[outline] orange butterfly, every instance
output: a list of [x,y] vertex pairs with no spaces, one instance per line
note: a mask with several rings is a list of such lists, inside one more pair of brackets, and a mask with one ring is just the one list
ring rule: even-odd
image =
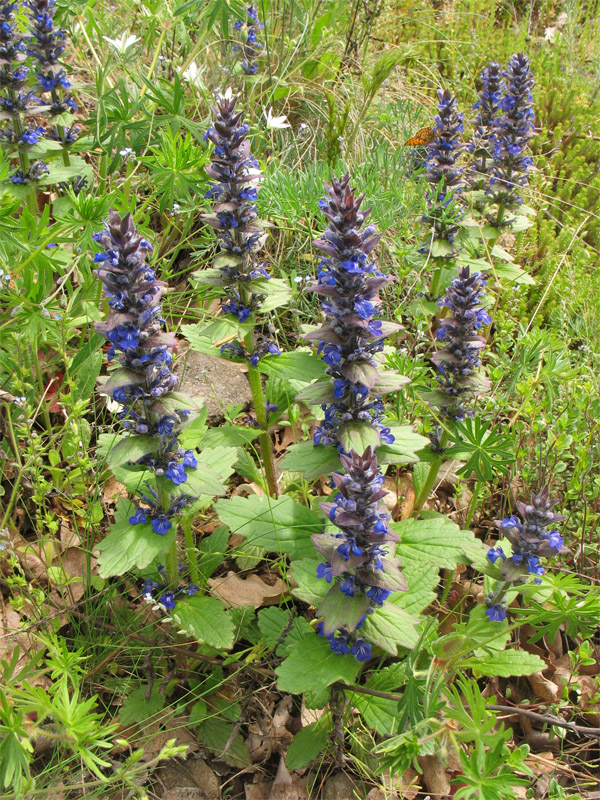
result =
[[417,131],[414,135],[404,142],[404,146],[425,146],[431,143],[435,137],[435,131],[433,127],[429,126],[425,126]]

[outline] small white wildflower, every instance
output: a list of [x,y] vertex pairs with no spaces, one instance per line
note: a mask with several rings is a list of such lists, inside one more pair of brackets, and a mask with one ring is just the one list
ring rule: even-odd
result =
[[123,32],[120,38],[113,39],[104,35],[104,39],[110,43],[119,54],[123,55],[136,43],[141,40],[138,37],[132,34],[128,35],[127,32]]
[[135,152],[131,147],[127,147],[119,151],[119,155],[123,158],[124,161],[131,161],[135,160]]
[[22,408],[25,406],[26,402],[26,397],[24,396],[18,396],[14,398],[14,404]]
[[172,211],[171,212],[173,216],[178,216],[181,212],[181,207],[178,203],[174,202],[172,207]]
[[300,275],[298,275],[294,277],[294,282],[300,284],[298,283],[302,283],[304,279],[304,277]]
[[188,83],[195,88],[200,89],[203,84],[202,78],[201,78],[203,70],[199,68],[195,61],[192,61],[182,74],[182,78]]
[[283,115],[277,117],[273,117],[272,108],[269,108],[266,113],[266,122],[267,128],[274,129],[282,129],[291,127],[290,123],[287,121],[287,117]]
[[305,123],[301,123],[298,127],[297,134],[299,139],[305,139],[310,133],[310,126]]

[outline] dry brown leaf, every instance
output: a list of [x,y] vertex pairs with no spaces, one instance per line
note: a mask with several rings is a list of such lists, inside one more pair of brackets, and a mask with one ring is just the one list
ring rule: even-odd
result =
[[543,673],[541,671],[527,676],[528,681],[536,695],[536,697],[545,702],[556,702],[559,700],[561,692],[556,683],[544,677]]
[[241,606],[252,606],[256,608],[272,604],[279,603],[284,588],[283,581],[278,577],[272,586],[267,584],[257,574],[250,574],[245,580],[231,570],[226,577],[212,578],[208,582],[214,594],[229,606],[233,608]]
[[292,776],[286,767],[284,757],[281,756],[276,776],[267,800],[309,800],[307,788],[304,781],[296,773]]
[[11,606],[2,604],[0,608],[0,621],[1,625],[0,640],[0,658],[10,661],[17,646],[20,650],[15,669],[13,674],[17,675],[30,659],[30,652],[38,649],[34,636],[25,630],[21,624],[22,620],[21,614]]
[[446,767],[438,755],[425,755],[418,757],[419,764],[423,771],[423,779],[428,792],[440,797],[446,797],[450,792],[450,782]]
[[292,699],[288,694],[277,705],[273,714],[265,714],[263,718],[253,722],[248,725],[249,734],[246,741],[253,762],[262,762],[270,758],[273,752],[284,753],[291,742],[293,737],[287,726],[291,719]]
[[327,708],[317,709],[310,709],[306,707],[304,694],[302,700],[300,719],[302,727],[304,727],[317,721],[326,713]]
[[110,476],[105,484],[103,494],[103,500],[106,505],[112,505],[116,504],[117,500],[121,498],[128,498],[128,493],[127,489],[123,484],[119,482],[112,476]]

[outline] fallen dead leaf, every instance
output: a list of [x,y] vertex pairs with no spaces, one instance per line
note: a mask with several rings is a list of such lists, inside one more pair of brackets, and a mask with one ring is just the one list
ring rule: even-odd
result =
[[292,699],[288,694],[276,706],[273,714],[269,708],[262,719],[249,723],[248,728],[249,734],[246,741],[252,762],[263,762],[270,758],[273,752],[284,753],[291,742],[293,737],[287,726],[291,719]]
[[527,679],[533,690],[538,698],[546,702],[557,702],[560,696],[560,690],[556,683],[544,677],[543,673],[541,671],[527,676]]
[[111,475],[106,482],[103,493],[103,500],[105,505],[111,506],[115,504],[119,498],[128,498],[128,493],[127,489],[123,484],[119,482]]
[[284,756],[281,756],[276,776],[267,800],[310,800],[305,782],[297,774],[291,775],[285,764]]
[[283,581],[278,577],[273,585],[268,585],[257,575],[253,573],[244,579],[231,570],[226,576],[212,579],[208,582],[213,593],[229,606],[233,608],[241,606],[252,606],[256,608],[268,605],[279,603],[284,588]]

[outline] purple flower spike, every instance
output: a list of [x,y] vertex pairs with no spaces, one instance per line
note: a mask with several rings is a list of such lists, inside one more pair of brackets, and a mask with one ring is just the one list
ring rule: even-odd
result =
[[488,608],[486,613],[491,620],[504,619],[506,615],[498,616],[497,606],[507,607],[502,604],[506,584],[517,584],[525,582],[530,574],[534,576],[534,582],[539,584],[546,568],[540,562],[540,558],[548,558],[560,553],[570,552],[564,545],[563,540],[556,529],[545,530],[565,517],[550,510],[558,501],[549,497],[548,487],[544,487],[536,494],[531,492],[529,504],[517,502],[519,517],[514,515],[500,521],[496,521],[496,525],[512,546],[512,555],[508,558],[499,546],[488,550],[488,560],[492,563],[502,560],[500,570],[503,580],[500,590],[496,594],[492,591],[486,600]]
[[441,409],[445,416],[452,420],[462,420],[471,413],[467,407],[469,402],[488,391],[490,381],[482,374],[480,353],[486,342],[485,338],[478,333],[481,327],[490,323],[491,319],[481,303],[485,294],[482,288],[484,281],[479,273],[470,274],[469,266],[459,269],[459,275],[448,288],[441,305],[449,309],[450,315],[441,319],[436,335],[437,340],[446,346],[437,352],[432,359],[438,370],[439,389],[433,393],[432,403]]
[[532,90],[534,82],[531,72],[529,59],[523,52],[512,56],[508,63],[508,68],[504,74],[507,84],[506,92],[500,102],[502,115],[496,118],[493,125],[493,133],[490,139],[493,155],[492,175],[487,193],[495,204],[514,210],[521,203],[520,188],[528,184],[528,172],[532,166],[532,159],[528,152],[528,143],[534,135],[534,108]]

